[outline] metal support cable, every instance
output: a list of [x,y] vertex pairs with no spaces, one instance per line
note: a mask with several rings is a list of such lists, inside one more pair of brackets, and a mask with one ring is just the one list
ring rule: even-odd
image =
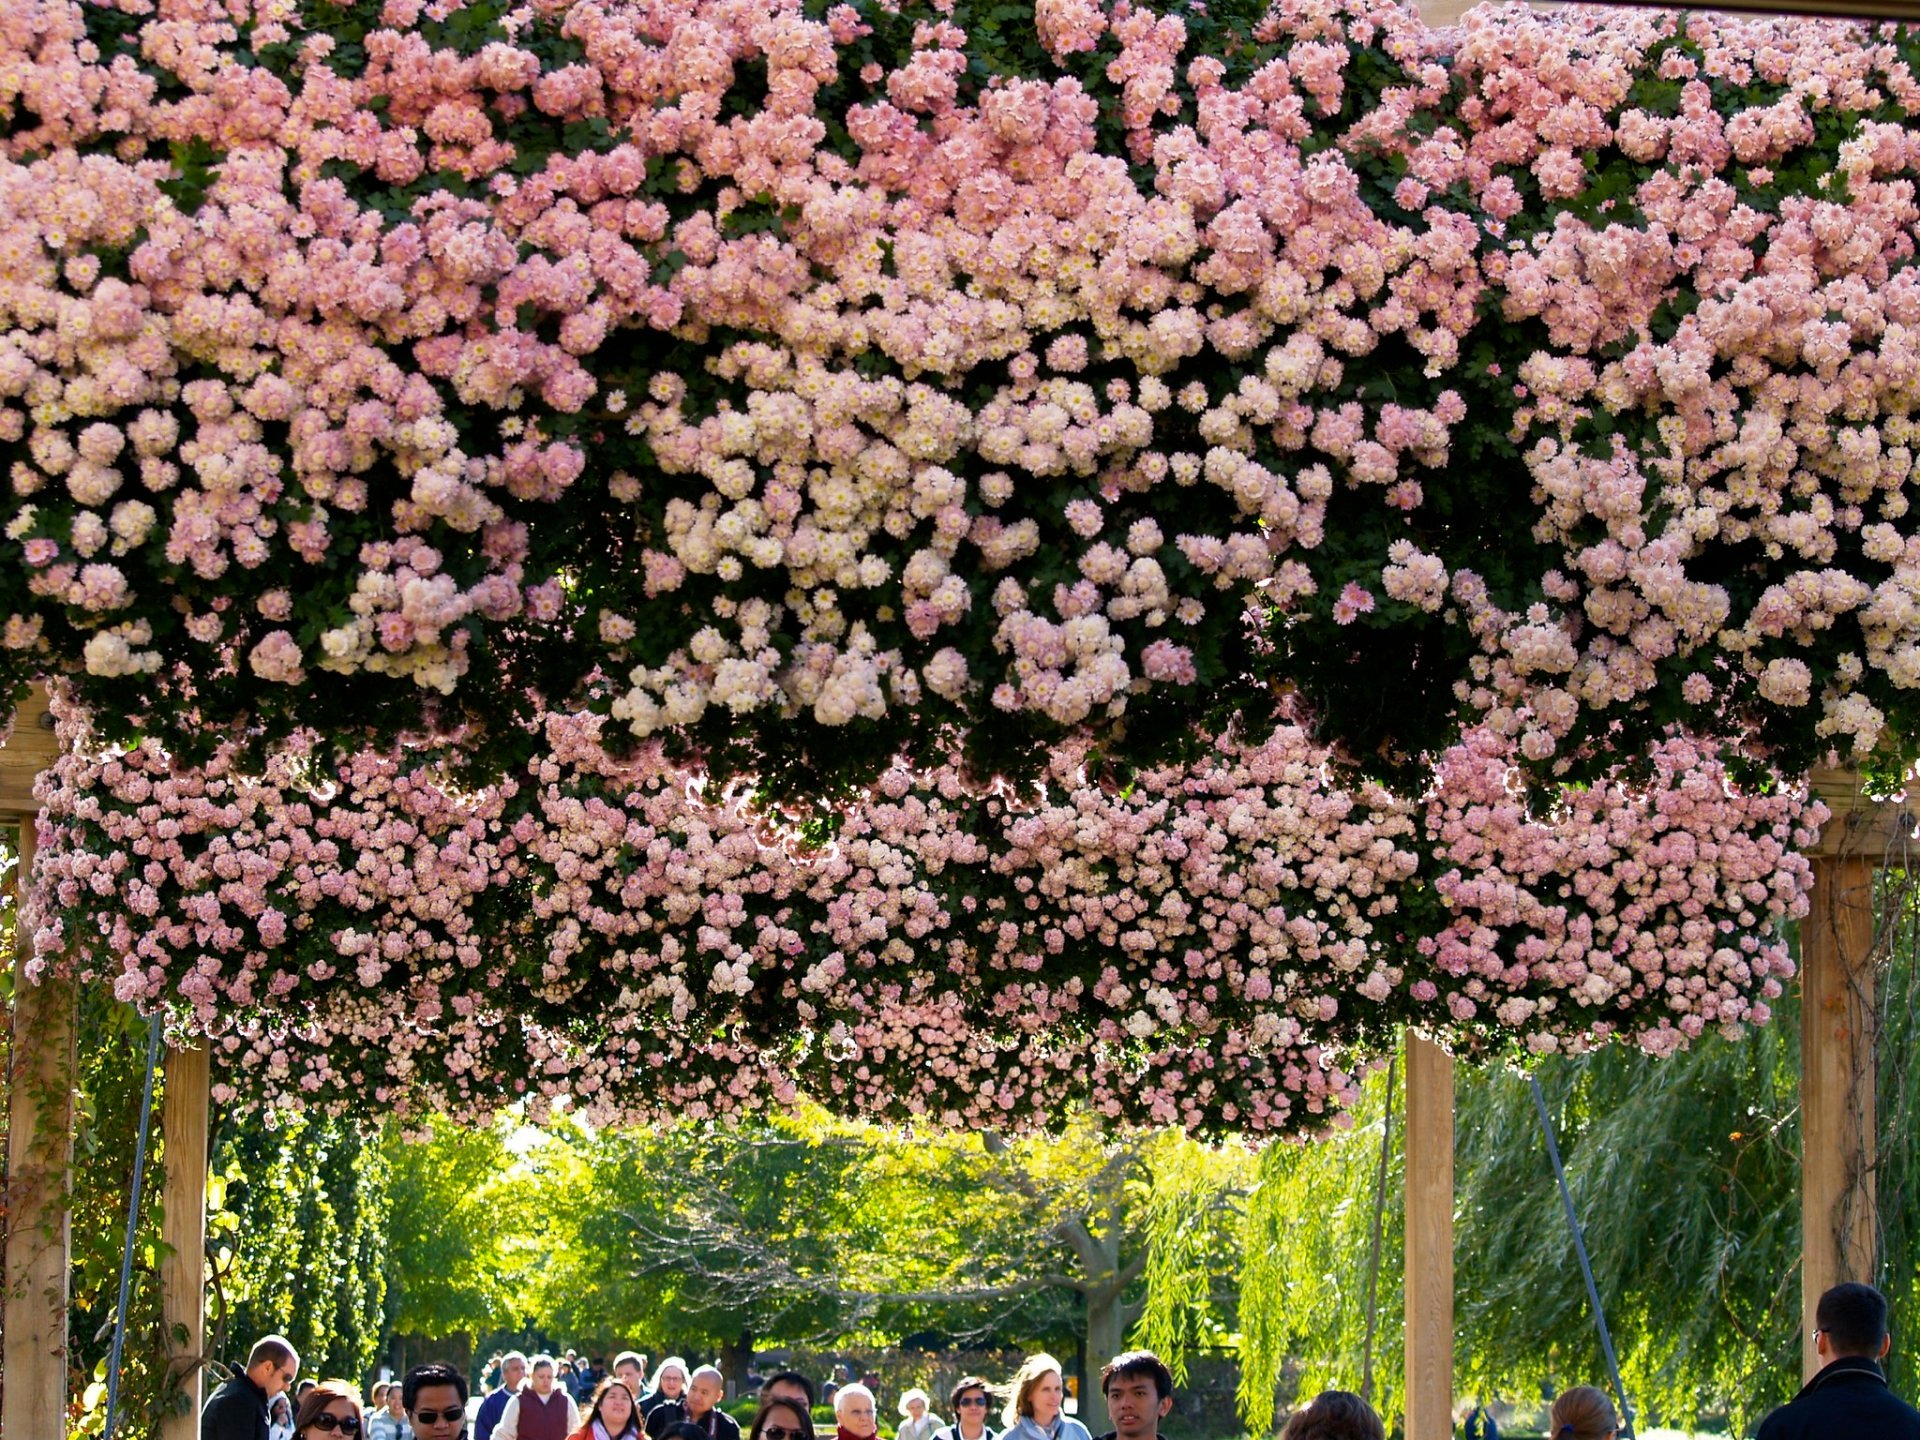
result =
[[128,1316],[133,1260],[140,1211],[146,1155],[150,1131],[155,1081],[164,1027],[164,1014],[158,1010],[150,1017],[145,1080],[130,1192],[123,1258],[108,1367],[106,1405],[103,1440],[112,1440],[117,1416],[122,1357]]
[[1581,1226],[1576,1213],[1542,1089],[1536,1075],[1530,1073],[1528,1078],[1567,1220],[1597,1326],[1605,1363],[1621,1408],[1621,1440],[1632,1440],[1636,1433],[1634,1416],[1621,1376]]

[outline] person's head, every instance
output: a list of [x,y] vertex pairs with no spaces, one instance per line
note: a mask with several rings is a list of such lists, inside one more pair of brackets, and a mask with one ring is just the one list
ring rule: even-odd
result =
[[842,1429],[855,1437],[871,1437],[877,1433],[877,1413],[874,1393],[863,1384],[854,1383],[840,1387],[834,1396],[833,1403],[836,1420]]
[[1823,1361],[1844,1357],[1883,1358],[1890,1350],[1889,1309],[1884,1296],[1871,1285],[1850,1281],[1833,1287],[1821,1296],[1816,1308],[1816,1347]]
[[303,1394],[294,1416],[293,1440],[358,1440],[364,1427],[364,1418],[357,1394],[353,1387],[341,1381],[330,1380],[323,1383],[316,1383]]
[[528,1362],[526,1356],[518,1351],[512,1351],[503,1356],[499,1362],[501,1387],[511,1394],[517,1393],[527,1378]]
[[256,1341],[249,1353],[244,1373],[271,1398],[283,1392],[295,1382],[299,1367],[297,1352],[285,1338],[277,1335],[268,1335]]
[[649,1382],[649,1389],[670,1399],[679,1399],[685,1392],[689,1372],[685,1361],[679,1357],[668,1357],[660,1362]]
[[1060,1412],[1064,1399],[1064,1383],[1060,1362],[1048,1354],[1040,1353],[1028,1357],[1016,1373],[1003,1414],[1004,1424],[1009,1428],[1028,1417],[1043,1426],[1050,1425]]
[[465,1433],[468,1386],[465,1374],[451,1365],[436,1362],[416,1367],[409,1371],[399,1389],[415,1440],[457,1440]]
[[631,1429],[638,1430],[638,1398],[625,1382],[616,1377],[609,1377],[601,1381],[595,1392],[587,1421],[599,1421],[610,1438],[616,1440]]
[[689,1415],[696,1417],[703,1416],[721,1402],[725,1394],[725,1382],[721,1371],[712,1365],[702,1365],[693,1371],[688,1380],[686,1398],[686,1404]]
[[1561,1393],[1555,1400],[1551,1409],[1548,1430],[1550,1440],[1609,1440],[1617,1431],[1619,1422],[1611,1402],[1601,1390],[1591,1386],[1575,1386]]
[[1280,1432],[1280,1440],[1387,1440],[1387,1428],[1373,1412],[1373,1407],[1350,1390],[1323,1390],[1309,1402],[1304,1410],[1296,1410],[1287,1419],[1287,1428]]
[[704,1426],[690,1420],[681,1420],[668,1425],[661,1433],[659,1440],[709,1440]]
[[390,1387],[390,1382],[379,1381],[374,1383],[369,1393],[369,1408],[377,1410],[383,1408],[385,1404],[385,1398]]
[[1171,1411],[1173,1404],[1173,1377],[1166,1364],[1150,1351],[1136,1350],[1115,1357],[1101,1370],[1101,1387],[1118,1440],[1144,1440],[1157,1434],[1159,1421]]
[[965,1376],[952,1387],[949,1397],[949,1412],[953,1417],[957,1433],[974,1436],[984,1429],[991,1402],[990,1388],[987,1381],[977,1376]]
[[922,1419],[928,1413],[930,1398],[925,1391],[916,1387],[910,1389],[903,1394],[899,1403],[899,1410],[901,1415],[915,1421]]
[[815,1393],[812,1381],[803,1374],[789,1369],[774,1373],[763,1380],[759,1393],[759,1403],[763,1406],[772,1400],[778,1398],[794,1400],[803,1406],[809,1415],[815,1403]]
[[309,1377],[300,1380],[296,1386],[294,1392],[297,1399],[304,1399],[305,1395],[309,1393],[318,1386],[319,1381]]
[[767,1395],[763,1392],[748,1435],[748,1440],[814,1440],[815,1435],[810,1405],[798,1397],[784,1394]]
[[529,1363],[529,1383],[534,1393],[543,1399],[552,1392],[556,1382],[557,1368],[553,1356],[542,1354],[533,1357]]
[[385,1393],[384,1400],[386,1412],[395,1417],[402,1417],[405,1413],[403,1383],[395,1382],[389,1385]]
[[636,1399],[645,1394],[646,1357],[634,1351],[628,1350],[619,1353],[614,1360],[612,1372],[627,1388]]
[[272,1397],[269,1403],[269,1415],[274,1424],[290,1422],[293,1411],[293,1407],[289,1392],[283,1392]]

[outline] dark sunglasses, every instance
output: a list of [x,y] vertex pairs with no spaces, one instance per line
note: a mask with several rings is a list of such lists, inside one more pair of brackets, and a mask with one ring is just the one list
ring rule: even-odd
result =
[[338,1431],[349,1436],[358,1434],[362,1428],[359,1417],[351,1415],[342,1417],[326,1412],[322,1412],[309,1421],[305,1428],[326,1433]]
[[417,1426],[430,1426],[445,1422],[465,1422],[465,1409],[457,1407],[440,1411],[422,1410],[413,1412],[412,1418]]
[[987,1397],[970,1395],[962,1397],[955,1402],[958,1407],[986,1407],[989,1403]]
[[811,1433],[799,1429],[775,1425],[769,1425],[760,1430],[761,1440],[812,1440]]

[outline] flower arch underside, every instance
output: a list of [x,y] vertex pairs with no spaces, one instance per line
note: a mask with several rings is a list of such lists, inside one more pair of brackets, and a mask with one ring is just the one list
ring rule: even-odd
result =
[[608,761],[595,718],[551,718],[540,755],[519,776],[481,791],[462,790],[437,771],[364,755],[329,771],[302,745],[281,751],[263,773],[174,769],[154,745],[106,757],[69,754],[51,778],[34,935],[41,957],[143,1004],[166,1003],[213,1042],[227,1088],[275,1103],[421,1108],[478,1117],[514,1100],[576,1103],[601,1122],[778,1106],[802,1092],[849,1115],[1014,1129],[1045,1125],[1086,1106],[1113,1122],[1268,1137],[1311,1131],[1336,1120],[1362,1065],[1413,1023],[1473,1056],[1534,1054],[1622,1039],[1660,1055],[1703,1033],[1764,1021],[1792,968],[1778,926],[1804,911],[1810,866],[1799,854],[1824,813],[1797,793],[1740,790],[1710,746],[1675,738],[1657,749],[1649,778],[1596,784],[1547,814],[1530,810],[1510,745],[1482,731],[1446,754],[1422,803],[1332,782],[1325,752],[1289,728],[1260,746],[1223,744],[1209,763],[1144,772],[1126,792],[1090,781],[1081,752],[1056,753],[1041,791],[983,794],[956,770],[891,769],[830,839],[778,831],[748,797],[687,775],[653,747],[631,762]]

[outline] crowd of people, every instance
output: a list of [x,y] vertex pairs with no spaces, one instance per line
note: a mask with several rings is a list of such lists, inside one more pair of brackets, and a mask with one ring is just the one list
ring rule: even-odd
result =
[[[625,1351],[607,1374],[547,1355],[501,1357],[498,1381],[472,1416],[471,1440],[743,1440],[739,1422],[721,1408],[727,1385],[720,1369],[670,1358],[647,1375],[645,1356]],[[470,1391],[466,1374],[440,1362],[413,1368],[402,1380],[374,1386],[364,1410],[357,1387],[339,1380],[297,1382],[299,1359],[287,1340],[271,1335],[254,1344],[246,1367],[218,1390],[202,1413],[201,1440],[468,1440]],[[1920,1440],[1920,1413],[1890,1393],[1881,1363],[1891,1348],[1887,1302],[1871,1285],[1845,1284],[1826,1292],[1817,1306],[1815,1342],[1823,1366],[1792,1401],[1767,1416],[1755,1440],[1832,1440],[1836,1437]],[[902,1421],[895,1440],[1096,1440],[1067,1409],[1063,1368],[1051,1355],[1035,1354],[1001,1387],[975,1375],[958,1380],[947,1397],[950,1420],[940,1418],[925,1390],[909,1389],[898,1401]],[[762,1380],[745,1440],[877,1440],[879,1408],[873,1387],[859,1383],[832,1387],[833,1434],[815,1427],[816,1388],[807,1375],[787,1369]],[[1097,1440],[1160,1440],[1159,1425],[1175,1407],[1174,1381],[1167,1364],[1148,1350],[1118,1354],[1101,1370],[1100,1385],[1113,1428]],[[1322,1391],[1288,1417],[1280,1440],[1385,1440],[1385,1425],[1366,1399],[1350,1391]],[[1549,1440],[1616,1440],[1621,1423],[1609,1398],[1598,1388],[1578,1385],[1556,1397],[1549,1416]]]

